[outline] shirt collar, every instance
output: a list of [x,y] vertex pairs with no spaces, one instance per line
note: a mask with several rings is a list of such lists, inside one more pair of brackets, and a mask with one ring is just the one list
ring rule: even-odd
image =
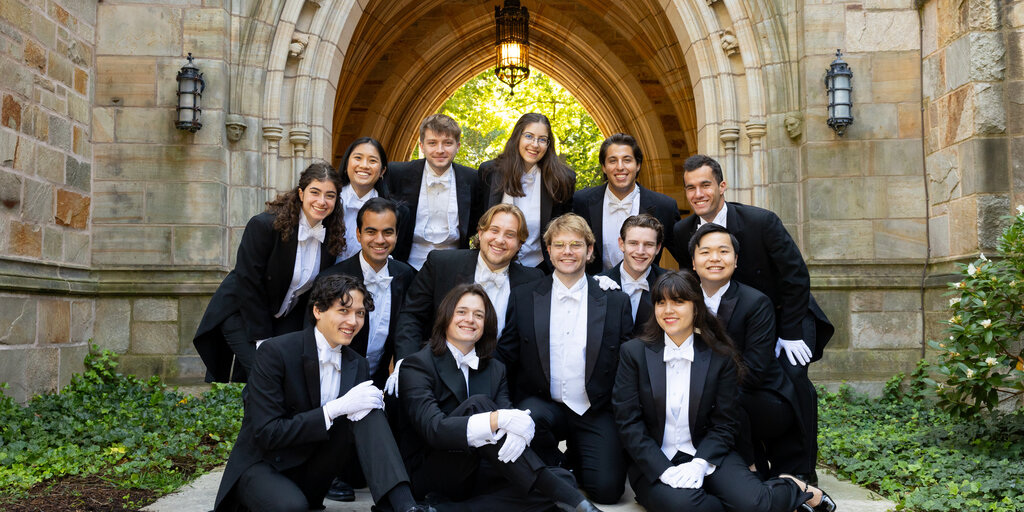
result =
[[469,353],[464,354],[455,346],[451,343],[446,341],[446,345],[448,349],[451,353],[455,359],[456,367],[459,367],[462,363],[464,358],[465,358],[471,354],[475,356],[476,352],[475,346],[471,349]]
[[652,266],[649,266],[639,279],[634,280],[625,268],[624,263],[620,267],[620,274],[622,283],[629,282],[638,283],[646,281],[652,269]]
[[663,359],[668,357],[669,352],[679,352],[683,358],[692,363],[694,359],[694,337],[692,333],[678,348],[667,333],[664,336],[665,349]]
[[[715,217],[712,221],[712,223],[717,224],[723,227],[727,228],[727,208],[728,210],[727,202],[723,201],[721,210],[717,213]],[[702,217],[698,216],[698,223],[697,227],[702,226],[705,222]]]
[[476,270],[476,276],[480,276],[485,275],[490,273],[504,275],[508,275],[510,263],[496,271],[492,271],[483,258],[481,253],[478,253],[478,258]]
[[[299,219],[300,217],[300,226],[304,226],[309,229],[311,229],[316,226],[313,226],[310,225],[306,216],[305,213],[300,210]],[[322,224],[322,221],[318,221],[316,225],[318,225]]]
[[359,250],[359,258],[358,258],[364,279],[374,274],[378,275],[380,277],[390,277],[388,266],[388,264],[384,265],[379,272],[373,269],[373,268],[366,260],[362,250]]
[[317,326],[314,326],[314,335],[316,344],[319,352],[323,350],[326,351],[331,351],[340,353],[341,349],[343,345],[339,345],[336,347],[331,347],[325,336],[321,332]]
[[353,208],[358,209],[368,200],[378,196],[377,190],[373,188],[362,197],[358,196],[351,184],[342,187],[341,193],[340,194],[342,203],[347,208]]
[[435,178],[441,180],[449,180],[452,174],[453,163],[439,176],[435,175],[428,162],[425,159],[424,164],[424,177],[430,177]]
[[558,277],[552,274],[553,285],[557,290],[555,291],[561,290],[563,294],[577,294],[585,288],[587,283],[587,277],[585,274],[576,282],[572,286],[566,287]]
[[714,294],[708,296],[705,291],[701,288],[705,301],[711,300],[720,301],[724,294],[728,289],[731,283],[731,280],[717,290]]
[[634,186],[632,190],[626,197],[621,200],[618,199],[611,190],[611,186],[607,186],[606,189],[605,196],[608,201],[615,202],[620,202],[624,203],[629,202],[634,202],[639,194],[639,185],[634,182]]

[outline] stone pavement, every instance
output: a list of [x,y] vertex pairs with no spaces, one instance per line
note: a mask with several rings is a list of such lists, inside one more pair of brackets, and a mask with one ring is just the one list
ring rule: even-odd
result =
[[[224,467],[220,467],[196,480],[191,484],[174,493],[164,497],[143,510],[147,512],[206,512],[212,508]],[[885,512],[893,509],[896,505],[872,492],[845,481],[841,481],[819,467],[820,484],[837,503],[839,512]],[[325,500],[326,512],[368,512],[372,503],[368,489],[356,490],[356,501],[348,503]],[[601,509],[607,512],[640,512],[644,509],[634,502],[632,490],[627,485],[625,494],[617,505],[601,505]]]

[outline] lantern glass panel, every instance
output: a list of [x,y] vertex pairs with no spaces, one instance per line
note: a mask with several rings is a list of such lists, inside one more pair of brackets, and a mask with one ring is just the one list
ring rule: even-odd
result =
[[[837,119],[846,118],[852,117],[850,105],[846,104],[837,104],[834,109],[835,113],[834,117]],[[831,113],[830,111],[830,117],[833,117]]]
[[834,104],[837,106],[845,104],[846,105],[850,105],[850,90],[848,89],[837,88],[834,92]]

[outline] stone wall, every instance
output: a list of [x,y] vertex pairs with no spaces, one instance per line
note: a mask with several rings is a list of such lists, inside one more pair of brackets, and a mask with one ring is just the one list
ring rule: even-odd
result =
[[89,294],[92,234],[91,223],[93,155],[89,101],[95,81],[94,54],[96,6],[93,2],[69,0],[4,0],[0,5],[0,94],[3,103],[0,118],[0,280],[5,284],[0,290],[0,379],[12,385],[6,392],[21,400],[36,391],[52,390],[68,382],[72,373],[81,369],[87,341],[91,337],[95,302]]

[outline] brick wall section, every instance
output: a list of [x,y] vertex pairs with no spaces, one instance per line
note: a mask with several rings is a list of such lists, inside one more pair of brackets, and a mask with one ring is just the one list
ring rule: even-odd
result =
[[[29,276],[58,274],[88,268],[91,262],[92,147],[90,141],[90,98],[94,75],[93,69],[96,14],[96,3],[67,0],[4,0],[0,5],[0,197],[0,270],[5,275],[17,268]],[[35,392],[53,390],[68,381],[72,372],[80,370],[94,321],[94,299],[0,291],[0,380],[12,384],[7,392],[21,400]]]

